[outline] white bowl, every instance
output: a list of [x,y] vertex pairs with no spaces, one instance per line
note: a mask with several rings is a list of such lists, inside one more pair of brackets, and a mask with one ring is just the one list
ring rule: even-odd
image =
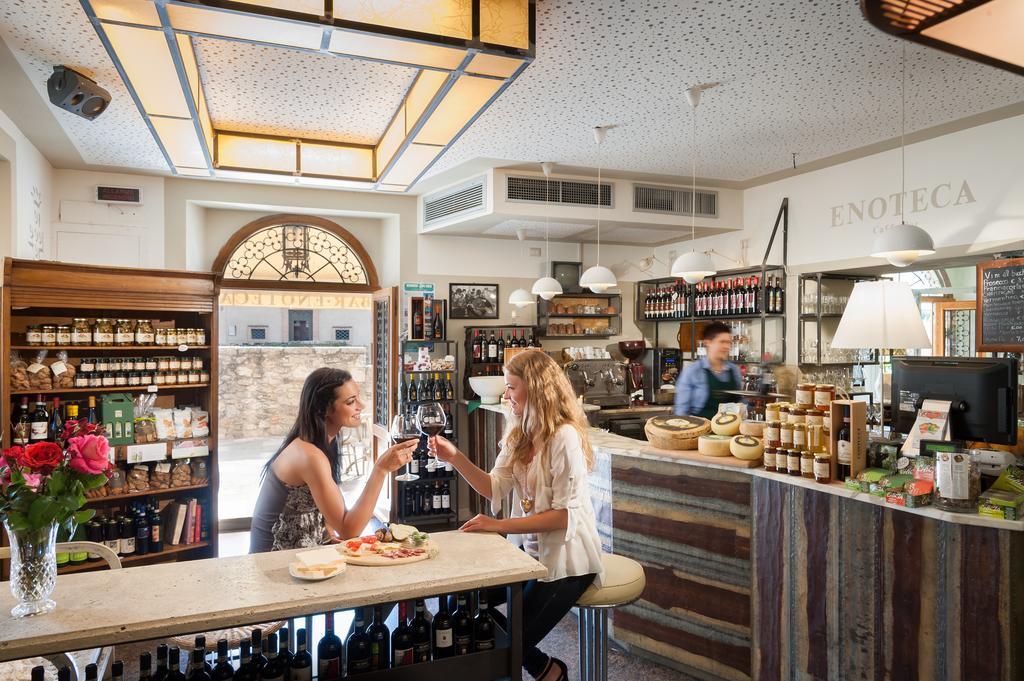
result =
[[476,394],[480,396],[482,404],[499,404],[501,397],[505,391],[506,387],[504,376],[477,376],[469,378],[470,387]]

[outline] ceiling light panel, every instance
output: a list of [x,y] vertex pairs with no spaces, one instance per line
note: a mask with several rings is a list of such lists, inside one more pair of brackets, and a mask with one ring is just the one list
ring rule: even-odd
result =
[[423,144],[448,145],[467,123],[482,110],[484,106],[502,85],[502,81],[491,79],[462,75],[447,93],[416,136],[415,142]]
[[137,0],[92,0],[91,5],[96,15],[99,19],[156,27],[160,27],[160,21],[154,5],[149,2],[141,2]]
[[324,0],[235,0],[247,5],[252,5],[258,7],[282,10],[289,12],[302,13],[317,17],[324,15],[325,11],[325,4]]
[[305,142],[300,144],[300,167],[303,175],[324,175],[341,178],[360,178],[373,179],[374,154],[372,148],[349,147]]
[[114,24],[104,24],[104,29],[146,113],[152,115],[190,118],[191,114],[180,86],[178,76],[165,35],[158,30],[131,27]]
[[356,0],[335,0],[334,5],[334,16],[339,19],[415,32],[468,40],[472,38],[472,0],[375,0],[371,2]]
[[191,119],[168,118],[153,116],[150,120],[168,155],[173,165],[197,168],[206,166],[206,158],[196,134],[194,123]]
[[218,132],[215,138],[215,164],[217,168],[227,168],[243,170],[258,170],[279,173],[293,173],[297,171],[297,145],[295,141],[239,135],[226,132]]
[[383,178],[388,184],[397,184],[408,185],[414,182],[417,178],[437,156],[443,149],[443,147],[413,143],[407,146],[402,152],[389,170],[387,170]]
[[1024,70],[1024,3],[1019,0],[991,0],[991,1],[943,21],[921,31],[922,35],[1008,63]]
[[455,70],[465,58],[465,52],[461,49],[421,43],[345,30],[334,30],[329,41],[328,50],[335,53],[364,58],[438,69]]
[[480,38],[483,42],[526,50],[530,47],[529,12],[529,0],[480,0]]
[[320,46],[323,29],[316,25],[285,21],[255,16],[238,12],[229,12],[197,6],[187,6],[168,4],[167,10],[172,26],[177,30],[246,40],[256,42],[318,50]]

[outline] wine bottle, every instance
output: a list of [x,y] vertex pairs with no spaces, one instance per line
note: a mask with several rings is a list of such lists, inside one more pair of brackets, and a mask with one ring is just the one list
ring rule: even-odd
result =
[[251,654],[251,641],[247,639],[240,640],[240,665],[234,676],[234,681],[257,681],[259,678],[259,671],[253,662]]
[[413,656],[415,663],[430,662],[432,649],[431,640],[431,630],[430,625],[424,616],[425,606],[423,599],[416,599],[415,604],[415,615],[410,623],[410,627],[412,634]]
[[[57,681],[71,681],[71,672],[70,668],[66,666],[63,666],[58,669],[57,677]],[[150,677],[140,677],[140,681],[144,681]]]
[[267,637],[267,647],[269,654],[267,662],[260,671],[260,677],[261,681],[284,681],[286,669],[284,662],[280,655],[278,641],[278,637],[276,633],[270,633]]
[[454,440],[454,432],[453,419],[450,408],[445,404],[445,410],[446,418],[443,430],[443,436],[450,441]]
[[[97,681],[98,670],[97,669],[97,665],[92,663],[88,663],[85,668],[85,681]],[[183,675],[180,679],[184,679]],[[177,651],[176,647],[174,650]]]
[[504,352],[506,345],[503,332],[499,332],[497,342],[497,357],[496,361],[500,362],[503,361],[504,356]]
[[[392,634],[391,642],[392,658],[392,667],[408,666],[414,662],[413,651],[413,632],[407,621],[408,605],[407,601],[400,601],[398,605],[398,624]],[[291,681],[299,681],[295,679]]]
[[852,442],[851,413],[849,405],[842,405],[842,417],[843,423],[837,434],[837,450],[838,472],[840,481],[845,481],[851,472],[852,456]]
[[47,436],[47,440],[53,442],[57,442],[61,439],[63,432],[64,420],[61,413],[59,397],[53,397],[53,406],[48,423]]
[[227,639],[221,638],[217,644],[217,657],[216,664],[213,668],[211,675],[213,681],[226,681],[234,678],[234,669],[229,658],[229,648]]
[[45,681],[45,668],[41,665],[32,668],[30,677],[31,681]]
[[451,373],[446,373],[445,392],[444,399],[450,401],[454,401],[455,397],[455,389],[453,384],[451,380]]
[[371,670],[389,669],[390,665],[390,631],[384,622],[382,606],[373,606],[373,620],[367,628],[366,633],[369,638],[371,658]]
[[261,672],[268,660],[264,653],[265,647],[263,637],[263,632],[261,628],[254,628],[251,632],[250,641],[251,639],[251,656],[252,662],[257,672]]
[[93,396],[88,396],[88,407],[86,417],[87,424],[92,424],[94,425],[98,423],[98,418],[96,412],[96,398]]
[[205,649],[196,648],[192,651],[191,664],[191,669],[189,677],[189,681],[212,681],[212,678],[205,668],[205,657],[204,655]]
[[[186,677],[181,671],[181,666],[180,649],[176,646],[170,648],[168,658],[168,668],[167,681],[186,681]],[[87,676],[88,679],[88,671]]]
[[280,629],[278,633],[279,653],[282,660],[285,671],[285,678],[290,677],[288,672],[293,655],[290,646],[290,632],[289,628],[285,626]]
[[24,447],[30,443],[31,427],[31,422],[28,411],[28,397],[22,397],[18,417],[12,429],[12,444]]
[[440,378],[440,374],[434,374],[433,401],[441,401],[445,399],[445,387]]
[[31,417],[30,424],[30,438],[31,442],[46,441],[48,433],[49,415],[46,411],[45,404],[42,394],[38,394],[36,402],[36,408]]
[[436,481],[434,486],[432,500],[432,513],[439,514],[442,508],[442,490],[440,481]]
[[472,341],[472,359],[473,363],[479,363],[483,361],[482,347],[478,330],[474,330]]
[[440,340],[444,339],[444,333],[443,322],[441,318],[442,316],[440,312],[435,312],[433,320],[433,338],[436,340]]
[[455,654],[458,655],[466,655],[473,651],[473,622],[467,604],[466,593],[459,593],[457,599],[457,605],[456,609],[452,614]]
[[312,681],[312,657],[307,648],[307,633],[305,629],[298,629],[296,633],[297,643],[297,650],[291,660],[290,669],[290,681]]
[[494,623],[489,611],[486,590],[480,590],[477,597],[478,603],[478,609],[473,624],[473,628],[474,650],[480,651],[493,649],[495,645]]
[[493,363],[498,361],[498,345],[493,331],[492,330],[488,343],[487,361]]
[[150,681],[152,672],[151,666],[152,664],[152,658],[150,652],[144,652],[140,654],[139,663],[139,681]]
[[334,632],[334,613],[329,611],[326,615],[326,632],[323,638],[319,641],[317,650],[318,664],[318,670],[317,679],[326,681],[341,678],[341,673],[342,642]]
[[441,511],[444,512],[450,511],[451,507],[451,501],[449,484],[446,480],[442,485],[441,496]]
[[157,667],[152,677],[153,681],[164,681],[168,675],[168,646],[165,644],[161,644],[157,646]]
[[442,659],[451,657],[455,654],[453,624],[451,615],[448,610],[447,597],[442,595],[439,599],[439,608],[432,622],[432,628],[434,648],[434,659]]
[[355,610],[355,618],[353,628],[345,644],[347,660],[347,675],[351,675],[372,671],[372,656],[370,639],[365,630],[365,621],[362,607]]
[[[135,523],[136,539],[135,544],[136,550],[136,554],[143,555],[150,552],[150,545],[151,531],[146,513],[142,510],[136,514]],[[200,640],[202,640],[202,650],[205,656],[205,636],[198,636],[196,639],[196,649],[200,649]],[[208,672],[212,671],[212,668],[207,662],[206,667]]]
[[157,553],[163,551],[163,520],[155,504],[150,508],[149,513],[150,538],[149,547],[150,553]]
[[111,666],[111,681],[124,681],[124,665],[122,660],[115,660]]

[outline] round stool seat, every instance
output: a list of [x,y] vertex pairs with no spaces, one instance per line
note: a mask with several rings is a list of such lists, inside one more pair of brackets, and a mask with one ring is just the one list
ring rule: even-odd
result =
[[593,583],[576,602],[576,606],[591,608],[610,608],[630,603],[638,599],[646,586],[646,579],[642,565],[636,561],[626,557],[614,554],[602,554],[602,561],[604,570],[603,583],[600,587]]

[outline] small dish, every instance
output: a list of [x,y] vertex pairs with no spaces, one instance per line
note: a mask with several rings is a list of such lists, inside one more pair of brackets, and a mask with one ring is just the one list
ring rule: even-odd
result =
[[330,566],[325,565],[304,567],[301,563],[296,561],[289,564],[288,569],[291,576],[298,579],[308,581],[322,581],[336,576],[344,572],[347,566],[345,562],[340,561]]

